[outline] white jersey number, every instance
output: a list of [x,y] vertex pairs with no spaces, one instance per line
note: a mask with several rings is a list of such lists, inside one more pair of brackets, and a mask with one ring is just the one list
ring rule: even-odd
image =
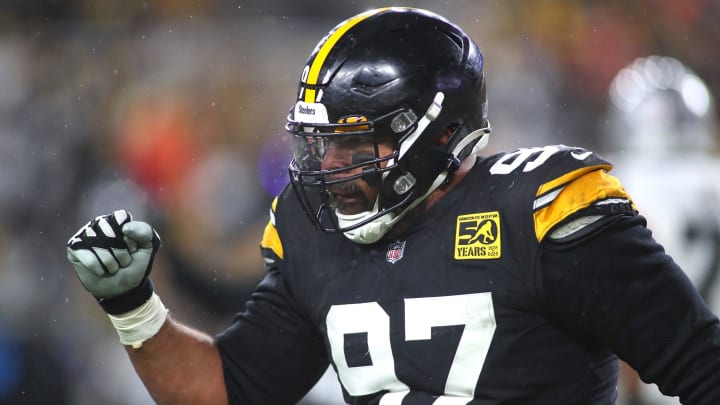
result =
[[550,145],[552,146],[526,148],[522,148],[514,152],[506,154],[496,162],[490,169],[490,174],[508,174],[516,170],[525,162],[522,172],[529,172],[535,169],[547,161],[551,156],[560,151],[558,146]]
[[[333,359],[343,386],[352,396],[362,396],[385,390],[391,391],[382,399],[381,404],[399,403],[409,390],[408,386],[399,380],[396,376],[390,338],[390,317],[377,302],[335,305],[330,308],[325,321]],[[496,324],[491,293],[483,293],[449,296],[404,299],[405,315],[405,341],[430,340],[432,327],[465,325],[445,385],[445,395],[472,398],[479,377],[496,328]],[[344,335],[352,333],[367,333],[367,342],[372,365],[349,368],[344,351]],[[445,403],[443,396],[434,403]]]

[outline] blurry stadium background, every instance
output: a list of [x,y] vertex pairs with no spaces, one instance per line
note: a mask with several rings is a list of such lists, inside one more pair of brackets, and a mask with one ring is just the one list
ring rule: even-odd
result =
[[157,226],[164,241],[153,275],[156,287],[175,317],[211,333],[219,332],[241,306],[263,272],[258,245],[271,197],[284,185],[290,152],[283,126],[304,62],[319,39],[340,20],[375,6],[404,5],[428,8],[455,21],[476,39],[485,56],[492,132],[490,151],[552,143],[574,144],[601,150],[609,84],[618,71],[637,57],[658,53],[679,59],[705,80],[713,94],[720,94],[720,2],[713,0],[532,0],[465,0],[385,2],[328,0],[121,0],[3,0],[0,4],[0,404],[143,404],[152,402],[131,367],[105,315],[81,286],[65,258],[66,239],[90,218],[122,207]]

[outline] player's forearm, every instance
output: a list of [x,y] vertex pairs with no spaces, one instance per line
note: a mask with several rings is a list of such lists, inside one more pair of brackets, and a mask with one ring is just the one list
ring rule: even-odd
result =
[[227,404],[227,398],[220,356],[211,337],[181,324],[168,317],[168,319],[156,335],[144,343],[140,349],[127,348],[129,356],[137,372],[155,401],[160,404]]

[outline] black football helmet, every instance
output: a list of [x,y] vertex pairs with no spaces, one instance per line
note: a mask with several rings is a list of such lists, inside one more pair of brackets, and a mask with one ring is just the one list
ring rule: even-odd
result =
[[[307,213],[318,227],[325,231],[343,232],[351,241],[366,244],[379,240],[409,211],[423,201],[429,194],[451,178],[463,159],[486,145],[490,131],[487,115],[487,103],[482,54],[471,38],[457,26],[437,14],[416,8],[390,7],[372,10],[352,17],[339,24],[320,41],[308,59],[301,76],[297,100],[289,113],[286,129],[294,136],[294,157],[289,167],[291,182]],[[342,182],[352,182],[360,179],[379,189],[379,194],[373,208],[356,215],[344,215],[334,208],[327,188]],[[344,140],[369,143],[375,155],[365,154],[346,167],[323,170],[321,164],[330,144]],[[394,146],[391,154],[380,156],[378,146],[382,142],[389,142]]]

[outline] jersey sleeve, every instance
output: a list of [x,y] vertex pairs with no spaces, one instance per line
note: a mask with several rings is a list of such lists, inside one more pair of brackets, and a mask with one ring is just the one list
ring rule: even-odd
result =
[[614,221],[579,243],[571,244],[556,244],[551,241],[543,243],[540,261],[541,270],[540,287],[551,318],[570,336],[590,348],[610,349],[638,371],[643,381],[656,383],[664,394],[679,397],[683,403],[706,404],[720,404],[720,326],[717,318],[706,306],[684,273],[653,239],[642,216],[616,216]]
[[[636,210],[631,198],[622,185],[619,179],[609,173],[612,166],[598,157],[588,161],[586,165],[564,172],[544,182],[538,187],[533,206],[533,219],[537,241],[542,241],[555,228],[561,224],[566,224],[581,217],[599,217],[615,214],[633,214]],[[561,154],[567,159],[577,155],[589,157],[591,152],[577,149]],[[587,226],[593,221],[582,223]],[[575,161],[575,166],[580,163]]]
[[270,220],[266,228],[260,246],[266,265],[267,273],[247,303],[245,312],[239,313],[230,327],[215,337],[220,353],[230,402],[236,404],[286,404],[298,402],[319,379],[329,364],[322,339],[296,301],[289,285],[283,258],[283,251],[280,235],[275,225],[276,199],[271,210]]

